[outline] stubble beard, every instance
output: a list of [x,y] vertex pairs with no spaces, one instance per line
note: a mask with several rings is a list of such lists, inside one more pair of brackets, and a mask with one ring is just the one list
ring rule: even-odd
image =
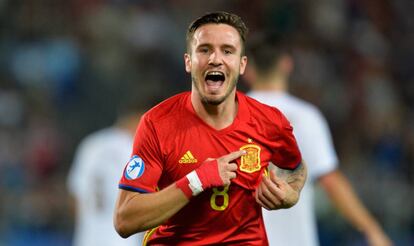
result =
[[216,99],[210,98],[206,95],[201,92],[199,86],[198,82],[197,84],[197,80],[193,75],[192,78],[192,82],[201,98],[201,102],[205,105],[212,105],[216,106],[219,105],[225,101],[231,93],[235,87],[236,87],[239,76],[236,76],[235,78],[231,83],[224,96],[221,97]]

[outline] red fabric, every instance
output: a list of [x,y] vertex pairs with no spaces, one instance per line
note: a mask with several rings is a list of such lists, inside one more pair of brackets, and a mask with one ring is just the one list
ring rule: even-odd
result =
[[[208,188],[197,196],[191,198],[190,202],[164,224],[159,227],[149,240],[149,244],[172,245],[196,245],[209,244],[268,245],[261,213],[261,208],[255,201],[254,192],[261,179],[264,170],[270,161],[281,168],[293,169],[300,163],[301,157],[289,123],[283,115],[275,108],[265,105],[238,92],[237,99],[239,104],[237,116],[232,124],[225,129],[217,130],[207,124],[197,116],[192,106],[190,92],[185,92],[168,99],[146,113],[139,124],[135,138],[132,155],[137,155],[142,158],[145,168],[141,176],[135,179],[128,179],[123,175],[120,182],[120,188],[126,187],[135,189],[139,192],[155,192],[157,188],[162,189],[185,177],[188,173],[198,168],[209,158],[217,158],[253,144],[258,150],[258,169],[248,172],[241,170],[241,158],[234,161],[238,165],[237,176],[231,183],[227,190],[221,187],[213,189]],[[202,178],[203,183],[217,184],[217,170],[205,167],[199,174]],[[223,208],[220,212],[215,206]],[[224,204],[225,199],[229,204]]]
[[208,188],[213,187],[223,186],[223,181],[219,174],[218,168],[218,164],[217,160],[210,160],[212,161],[207,161],[202,164],[197,170],[196,168],[196,172],[202,184],[202,186],[204,190]]
[[184,177],[177,181],[176,184],[177,188],[181,189],[188,199],[190,199],[192,196],[192,191],[189,187],[189,182],[186,176],[184,176]]

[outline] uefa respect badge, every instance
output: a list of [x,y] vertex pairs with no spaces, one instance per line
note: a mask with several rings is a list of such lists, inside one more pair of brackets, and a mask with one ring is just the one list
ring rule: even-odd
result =
[[132,156],[132,157],[128,163],[124,173],[126,179],[131,180],[137,179],[137,178],[141,177],[144,172],[145,166],[144,161],[137,155]]

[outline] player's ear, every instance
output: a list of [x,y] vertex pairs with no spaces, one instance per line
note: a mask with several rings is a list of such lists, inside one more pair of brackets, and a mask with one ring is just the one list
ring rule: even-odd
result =
[[184,54],[185,68],[186,72],[190,73],[191,71],[191,55],[187,53]]
[[253,86],[254,82],[257,81],[257,72],[255,68],[253,63],[251,61],[246,67],[243,76],[243,81],[249,86]]
[[245,71],[247,64],[247,56],[243,56],[241,57],[240,66],[240,75],[243,75]]
[[283,54],[279,59],[279,61],[277,65],[279,70],[284,74],[286,75],[290,75],[293,69],[294,63],[293,59],[290,55],[286,54]]

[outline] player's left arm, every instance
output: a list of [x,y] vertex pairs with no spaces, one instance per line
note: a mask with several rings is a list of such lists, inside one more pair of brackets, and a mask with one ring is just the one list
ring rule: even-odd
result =
[[[269,175],[264,175],[259,185],[256,190],[256,200],[260,205],[269,210],[272,210],[284,208],[289,208],[296,204],[299,198],[300,193],[305,183],[307,175],[307,168],[303,161],[293,132],[293,128],[285,116],[278,110],[274,108],[275,117],[270,120],[276,119],[274,128],[269,128],[270,138],[274,138],[275,143],[277,143],[272,153],[271,162],[276,164],[279,169],[280,167],[280,177],[277,176],[275,170],[271,170]],[[277,129],[277,131],[273,133],[272,129]]]
[[297,169],[291,170],[278,168],[277,171],[274,172],[276,177],[274,178],[279,178],[283,180],[287,183],[295,190],[299,192],[300,192],[304,185],[306,180],[307,174],[307,169],[303,161],[295,168]]
[[299,199],[300,193],[305,183],[307,176],[307,170],[306,166],[302,161],[296,168],[292,170],[284,169],[278,169],[278,175],[275,170],[270,170],[268,176],[264,175],[261,182],[256,190],[256,201],[263,207],[269,210],[273,210],[285,208],[289,208],[296,204]]

